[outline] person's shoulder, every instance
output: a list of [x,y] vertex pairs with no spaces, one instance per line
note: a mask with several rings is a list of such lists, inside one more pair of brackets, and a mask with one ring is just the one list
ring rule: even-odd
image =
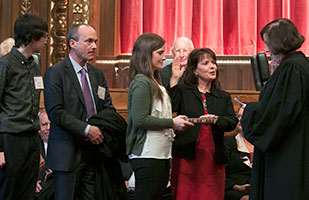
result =
[[172,63],[169,64],[165,66],[165,67],[160,70],[160,72],[166,72],[171,71],[172,67]]
[[148,89],[146,88],[151,89],[152,87],[151,83],[150,78],[142,74],[137,74],[132,81],[131,80],[130,87],[128,87],[132,89],[135,88],[139,88],[141,87],[146,89]]
[[17,59],[12,52],[10,52],[6,54],[0,58],[0,62],[3,63],[10,63],[13,59]]
[[70,61],[68,59],[66,62],[67,56],[66,58],[58,62],[47,68],[45,74],[51,73],[55,73],[60,72],[58,73],[63,73],[64,69],[65,71],[65,66],[69,64],[66,63]]
[[211,91],[211,93],[215,94],[217,96],[226,97],[230,97],[230,95],[227,91],[217,88],[213,88]]
[[288,66],[303,65],[305,61],[305,63],[309,64],[309,63],[305,55],[301,52],[293,52],[295,53],[291,53],[286,56],[287,57],[283,59],[279,66],[281,65]]
[[138,82],[150,83],[150,78],[142,74],[138,74],[134,77],[133,81]]
[[89,64],[87,64],[90,69],[96,72],[103,73],[103,71],[99,68],[93,65],[88,63]]
[[9,70],[16,67],[16,63],[20,63],[21,66],[21,63],[19,62],[15,62],[18,61],[17,57],[12,54],[12,52],[9,52],[9,53],[5,55],[0,58],[0,66],[1,70],[6,70],[11,71]]
[[295,52],[290,54],[279,64],[278,71],[284,72],[288,73],[295,70],[299,70],[301,71],[300,75],[309,75],[309,62],[306,57],[302,52]]

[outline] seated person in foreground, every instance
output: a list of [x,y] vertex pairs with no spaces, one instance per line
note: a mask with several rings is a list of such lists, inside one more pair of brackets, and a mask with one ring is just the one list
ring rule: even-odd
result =
[[[238,133],[236,136],[228,137],[224,138],[225,142],[225,146],[228,158],[228,162],[225,167],[226,173],[225,198],[223,199],[227,200],[249,200],[250,177],[251,173],[253,152],[253,145],[246,140],[243,135],[243,131],[240,123],[238,123],[236,129]],[[243,107],[240,107],[237,116],[239,120],[241,119],[244,109]]]

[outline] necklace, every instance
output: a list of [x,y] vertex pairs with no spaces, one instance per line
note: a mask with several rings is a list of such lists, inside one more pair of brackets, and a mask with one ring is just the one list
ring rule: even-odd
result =
[[206,95],[202,94],[201,97],[202,95],[203,101],[202,102],[204,110],[207,110],[207,104],[206,99]]

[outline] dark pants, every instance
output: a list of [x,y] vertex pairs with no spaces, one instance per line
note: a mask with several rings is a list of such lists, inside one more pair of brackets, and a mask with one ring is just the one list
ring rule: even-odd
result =
[[135,191],[134,200],[159,200],[163,199],[166,187],[169,179],[170,161],[169,159],[149,159],[147,158],[143,159],[140,158],[136,159],[132,159],[130,162],[135,175]]
[[71,200],[75,199],[82,200],[91,200],[95,199],[94,194],[95,196],[95,168],[94,164],[95,160],[91,151],[85,151],[82,155],[81,160],[77,169],[71,172],[56,171],[54,170],[53,180],[55,187],[55,200]]
[[25,132],[13,134],[0,133],[0,138],[1,146],[4,152],[5,156],[6,163],[4,167],[0,171],[0,199],[7,200],[14,200],[18,199],[29,200],[33,200],[35,195],[35,191],[39,168],[40,155],[39,146],[39,136],[37,132]]

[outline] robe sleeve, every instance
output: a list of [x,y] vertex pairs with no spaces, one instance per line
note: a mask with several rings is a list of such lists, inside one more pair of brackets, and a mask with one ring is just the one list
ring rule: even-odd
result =
[[289,137],[290,131],[288,131],[299,127],[293,127],[293,125],[300,115],[305,99],[306,91],[304,91],[302,87],[304,79],[300,70],[296,65],[290,62],[285,62],[285,65],[279,66],[261,93],[259,102],[253,103],[248,103],[243,115],[241,122],[245,134],[245,138],[261,151],[266,152],[274,148],[281,143],[285,138]]

